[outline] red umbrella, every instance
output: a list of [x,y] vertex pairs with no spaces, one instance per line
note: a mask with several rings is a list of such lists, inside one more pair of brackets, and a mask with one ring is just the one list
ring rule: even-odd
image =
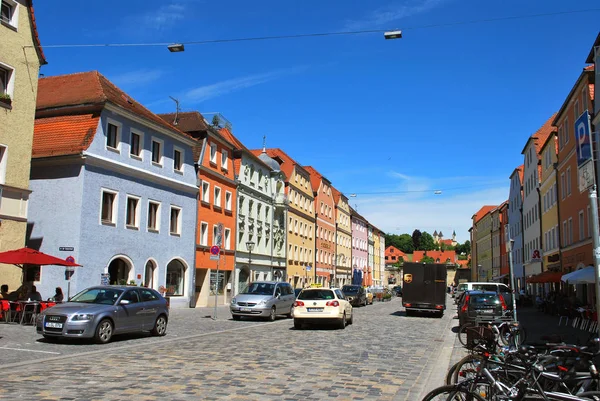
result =
[[81,266],[81,265],[58,258],[38,251],[30,248],[24,247],[24,248],[3,252],[0,253],[0,263],[11,264],[21,267],[25,264],[40,265],[55,265],[72,267]]

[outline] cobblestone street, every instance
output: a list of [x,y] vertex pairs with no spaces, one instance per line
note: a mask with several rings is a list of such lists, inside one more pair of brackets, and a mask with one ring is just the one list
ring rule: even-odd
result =
[[208,309],[172,310],[167,337],[157,338],[143,335],[115,338],[115,342],[104,346],[83,342],[48,343],[35,334],[32,326],[0,325],[0,349],[6,364],[2,367],[3,383],[0,389],[0,399],[54,400],[58,399],[81,400],[191,400],[235,399],[240,400],[323,400],[328,399],[351,400],[418,400],[425,391],[442,384],[456,339],[451,329],[456,325],[454,304],[448,299],[448,312],[440,319],[433,317],[406,317],[399,297],[391,301],[355,309],[355,323],[344,330],[321,328],[294,330],[291,319],[280,319],[272,323],[257,321],[232,321],[226,308],[219,308],[219,318],[215,321],[207,317],[213,311]]

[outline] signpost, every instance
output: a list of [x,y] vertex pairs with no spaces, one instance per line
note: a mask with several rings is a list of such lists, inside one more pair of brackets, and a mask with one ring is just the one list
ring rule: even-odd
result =
[[222,223],[217,223],[217,229],[215,234],[214,243],[215,245],[211,246],[210,251],[210,260],[215,260],[217,263],[216,268],[216,272],[214,282],[214,286],[215,300],[214,311],[212,319],[215,320],[217,319],[218,293],[219,287],[219,282],[222,280],[221,277],[225,278],[224,277],[224,273],[219,273],[219,267],[220,255],[222,243],[223,225]]

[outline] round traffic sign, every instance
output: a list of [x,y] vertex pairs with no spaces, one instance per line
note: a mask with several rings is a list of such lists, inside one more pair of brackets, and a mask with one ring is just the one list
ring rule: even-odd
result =
[[220,248],[218,246],[214,245],[210,247],[210,253],[213,255],[219,255],[220,251]]
[[70,263],[75,263],[75,260],[73,256],[68,256],[65,260]]

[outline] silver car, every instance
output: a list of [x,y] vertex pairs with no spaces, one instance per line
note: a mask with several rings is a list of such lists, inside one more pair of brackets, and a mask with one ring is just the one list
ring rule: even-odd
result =
[[100,343],[108,343],[114,334],[145,331],[151,331],[153,335],[162,336],[166,334],[169,311],[168,301],[155,290],[143,287],[123,286],[98,286],[86,289],[74,296],[67,303],[60,303],[55,306],[45,310],[38,315],[36,322],[36,329],[38,333],[49,339],[60,337],[67,338],[93,338]]
[[234,320],[239,320],[242,316],[263,317],[267,317],[270,321],[274,321],[277,315],[284,314],[291,318],[293,305],[295,298],[294,291],[289,283],[283,282],[254,282],[249,284],[247,288],[232,299],[230,306],[230,311]]

